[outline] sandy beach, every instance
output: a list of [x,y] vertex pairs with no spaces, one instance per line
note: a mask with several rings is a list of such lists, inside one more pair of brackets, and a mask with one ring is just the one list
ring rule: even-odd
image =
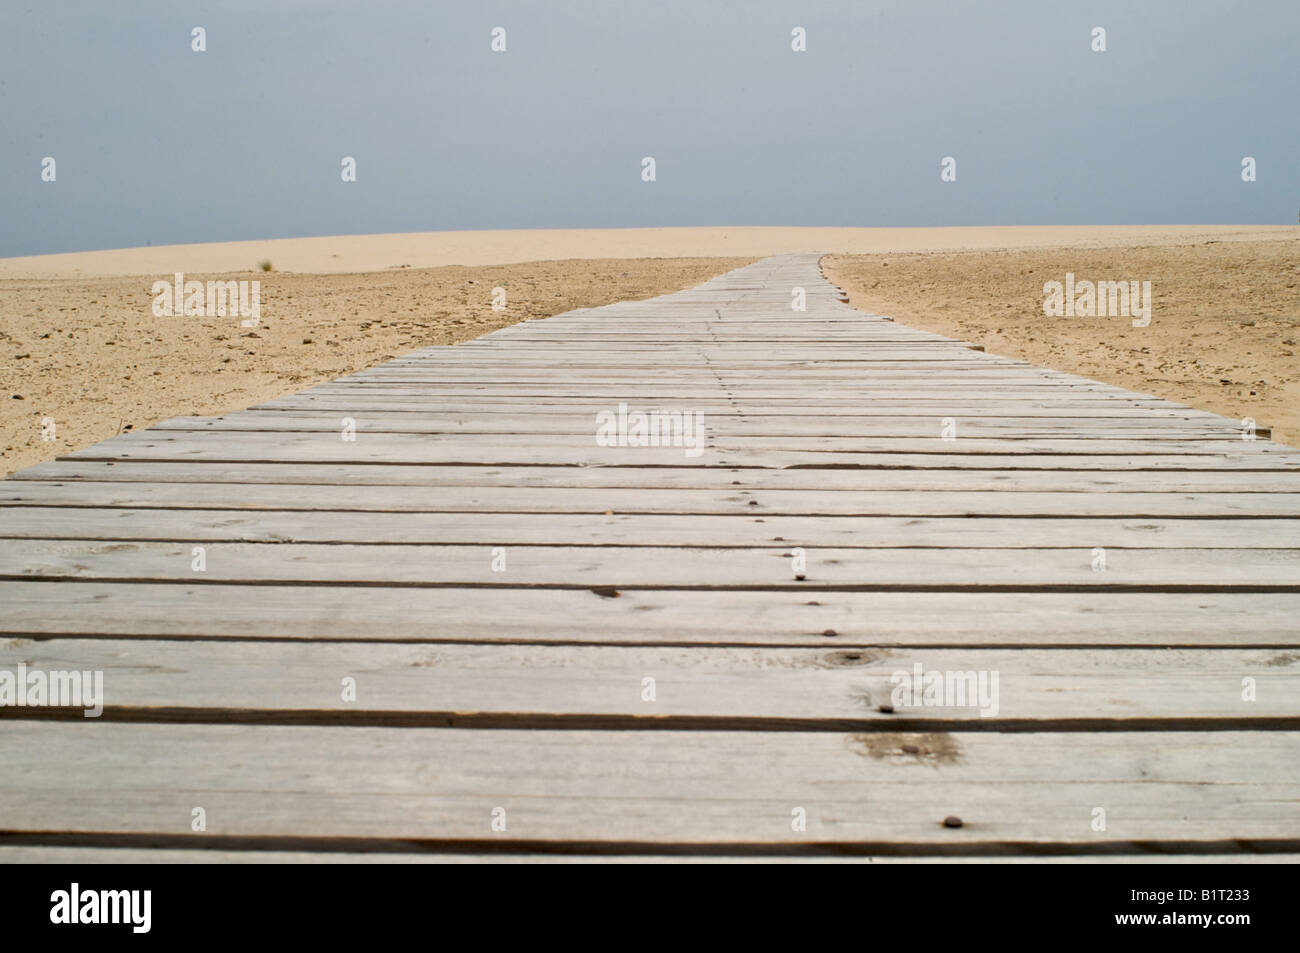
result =
[[[926,229],[712,228],[417,233],[138,248],[0,260],[0,472],[6,473],[175,415],[229,412],[361,369],[418,347],[459,342],[518,321],[677,291],[768,254],[825,251],[824,270],[864,310],[890,315],[903,323],[979,343],[989,350],[1274,427],[1274,439],[1300,443],[1300,363],[1295,356],[1300,228],[1279,226],[1108,226]],[[1122,319],[1047,318],[1042,312],[1043,284],[1068,272],[1097,279],[1152,281],[1153,315],[1149,326],[1135,329]],[[151,284],[179,271],[189,279],[260,280],[262,321],[250,330],[231,317],[154,317]],[[492,310],[491,291],[507,288],[507,310]]]
[[[980,344],[988,351],[1170,399],[1235,419],[1252,418],[1258,427],[1271,427],[1274,441],[1300,446],[1300,362],[1296,347],[1300,334],[1300,233],[1274,241],[1212,241],[1114,248],[1008,249],[950,253],[833,256],[823,260],[824,273],[849,293],[851,303],[862,310],[889,315],[911,326]],[[1128,317],[1048,317],[1043,311],[1045,282],[1064,282],[1067,272],[1082,280],[1151,282],[1150,323],[1137,328]]]

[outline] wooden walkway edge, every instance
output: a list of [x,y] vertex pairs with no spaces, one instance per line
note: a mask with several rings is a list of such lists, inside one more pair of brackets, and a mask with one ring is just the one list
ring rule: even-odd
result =
[[[528,321],[456,346],[426,348],[368,370],[220,418],[180,417],[19,472],[0,491],[0,862],[625,861],[1286,861],[1300,857],[1300,453],[1204,411],[995,355],[849,307],[810,254],[769,258],[677,294]],[[20,673],[39,680],[52,673],[102,673],[103,711],[5,698]],[[636,445],[651,411],[666,428],[659,446]]]

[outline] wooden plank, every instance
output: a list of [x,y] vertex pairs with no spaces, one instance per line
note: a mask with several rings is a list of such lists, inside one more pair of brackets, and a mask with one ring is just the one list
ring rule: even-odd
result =
[[1300,515],[1300,495],[1293,493],[1129,493],[901,491],[814,492],[798,490],[722,490],[487,486],[463,487],[372,486],[361,492],[353,486],[252,484],[107,482],[79,481],[64,483],[28,480],[0,485],[0,508],[11,505],[204,508],[241,509],[466,512],[653,513],[731,514],[765,518],[770,515],[836,515],[928,517],[989,515],[1025,518],[1041,516],[1203,517],[1214,516],[1294,517]]
[[1300,647],[1300,594],[1292,592],[1242,593],[1082,592],[821,592],[725,590],[617,590],[300,586],[176,583],[0,582],[0,634],[11,636],[86,636],[454,642],[542,642],[683,645],[751,645],[840,648],[882,646],[1132,646],[1274,648]]
[[[341,418],[339,431],[316,434],[293,433],[148,431],[115,438],[68,455],[67,459],[96,460],[225,461],[443,463],[549,463],[644,466],[719,463],[766,453],[772,462],[840,462],[827,458],[836,453],[866,463],[870,455],[942,453],[946,456],[977,455],[1205,455],[1224,454],[1265,464],[1272,457],[1293,466],[1300,465],[1300,453],[1266,441],[1245,442],[1239,434],[1213,438],[1169,434],[1165,438],[1117,439],[1086,436],[1038,438],[1006,435],[998,437],[961,437],[945,442],[935,427],[931,436],[771,437],[715,433],[691,434],[696,443],[694,450],[679,441],[677,446],[602,446],[597,443],[594,421],[590,434],[448,434],[433,441],[423,434],[356,432],[353,440],[343,440]],[[799,455],[797,459],[779,457],[780,453]]]
[[[203,848],[201,838],[194,837],[195,849],[169,848],[139,849],[124,847],[64,847],[6,846],[0,840],[0,864],[309,864],[316,863],[371,864],[813,864],[1028,864],[1294,864],[1300,862],[1300,854],[1277,853],[1193,854],[1156,853],[1144,855],[1109,851],[1097,854],[1006,856],[992,855],[960,856],[940,854],[905,856],[881,855],[855,856],[822,856],[798,854],[785,856],[666,853],[656,855],[617,853],[587,854],[522,854],[503,851],[469,852],[415,848],[403,853],[363,850],[347,853],[336,850],[298,851],[253,849],[229,850]],[[399,850],[402,845],[390,845],[390,850]]]
[[[6,831],[189,833],[193,807],[204,807],[208,832],[215,835],[380,838],[409,838],[434,842],[492,840],[493,808],[504,808],[508,839],[522,841],[705,844],[913,844],[1194,842],[1300,838],[1300,816],[1293,807],[1300,780],[1274,766],[1300,762],[1300,732],[1164,732],[1155,746],[1147,733],[775,733],[747,732],[471,730],[31,722],[20,732],[0,732],[0,760],[8,767],[0,807]],[[1090,826],[1097,806],[1106,809],[1107,829],[1101,836]],[[791,813],[802,807],[807,829],[792,830]],[[960,829],[943,825],[950,815],[962,818]]]
[[[559,434],[590,437],[598,424],[595,415],[579,414],[399,415],[354,411],[350,413],[242,413],[219,417],[180,417],[160,422],[152,430],[184,434],[205,433],[327,433],[336,438],[345,420],[351,420],[357,434]],[[1240,425],[1165,418],[1154,421],[1074,418],[1066,421],[1038,418],[960,418],[953,418],[964,439],[976,437],[1006,437],[1018,439],[1087,438],[1161,440],[1241,440]],[[704,421],[709,433],[719,436],[844,437],[936,437],[942,432],[945,417],[835,419],[708,417]]]
[[499,545],[769,547],[780,544],[853,549],[911,547],[995,549],[1037,547],[1090,549],[1095,545],[1125,548],[1257,549],[1283,546],[1300,532],[1295,520],[1243,518],[1039,518],[959,517],[767,516],[760,518],[690,514],[448,513],[300,510],[10,506],[0,508],[0,538],[328,543],[412,543],[479,544],[488,539]]
[[[862,370],[869,372],[906,369],[972,372],[989,372],[1009,368],[1029,368],[1042,373],[1044,369],[1011,359],[989,356],[960,345],[920,348],[867,344],[859,349],[847,344],[832,353],[775,353],[743,355],[719,352],[713,355],[697,346],[660,348],[656,358],[664,363],[667,374],[697,381],[707,381],[709,368],[717,365],[730,372],[756,374],[780,366],[785,376],[816,375],[844,376]],[[549,380],[547,355],[529,349],[505,354],[466,350],[450,352],[438,360],[396,361],[350,375],[345,380],[360,382],[474,380],[472,370],[481,370],[506,379]],[[645,365],[649,352],[627,353],[605,349],[589,352],[567,349],[566,370],[572,372],[572,379],[604,380],[633,375]]]
[[[346,397],[357,395],[400,395],[444,398],[459,388],[484,397],[505,396],[506,390],[513,396],[548,395],[610,401],[685,401],[696,397],[715,402],[728,396],[759,401],[793,396],[801,391],[807,399],[822,389],[842,397],[864,400],[874,391],[897,400],[912,395],[935,398],[951,397],[960,407],[960,395],[978,391],[991,399],[1013,399],[1019,394],[1031,400],[1052,394],[1092,399],[1108,395],[1119,401],[1137,396],[1063,384],[1047,379],[1022,380],[1012,372],[995,378],[985,373],[972,380],[973,372],[962,377],[935,369],[928,372],[944,378],[947,383],[912,386],[919,369],[878,372],[855,371],[839,377],[807,376],[806,382],[794,377],[781,385],[764,384],[780,371],[755,372],[754,381],[734,380],[736,372],[716,367],[704,368],[698,378],[663,374],[654,385],[646,383],[647,372],[658,365],[645,364],[637,375],[631,367],[625,377],[588,380],[571,377],[563,387],[555,380],[505,380],[503,374],[482,368],[478,377],[466,374],[463,381],[452,378],[430,381],[400,378],[384,381],[340,381],[320,386],[316,392]],[[733,378],[722,385],[715,374]]]
[[1179,492],[1292,493],[1300,491],[1300,471],[1277,469],[1252,473],[1248,478],[1231,470],[1141,470],[1118,474],[1112,471],[1012,469],[972,470],[940,469],[853,469],[685,467],[648,468],[572,467],[405,466],[384,464],[160,463],[62,460],[29,467],[14,476],[25,480],[188,483],[200,482],[351,485],[565,487],[671,489],[760,489],[836,491],[1022,491],[1108,493],[1113,492]]
[[[495,412],[499,413],[581,411],[593,413],[609,408],[608,402],[587,396],[564,396],[536,397],[503,395],[470,397],[398,396],[352,391],[345,393],[319,393],[313,388],[250,407],[251,412],[282,410],[372,406],[394,412]],[[1104,395],[1079,395],[1048,392],[1032,398],[1012,399],[1000,396],[967,395],[963,411],[976,414],[1126,416],[1177,416],[1218,418],[1213,414],[1154,398],[1134,399]],[[928,407],[952,397],[941,395],[901,397],[896,393],[882,393],[867,400],[856,397],[842,397],[832,392],[800,397],[768,397],[747,401],[742,411],[747,415],[826,416],[932,415]],[[737,413],[736,405],[715,395],[705,400],[692,402],[692,407],[706,413]]]
[[[988,383],[1053,383],[1056,379],[1052,372],[1011,364],[991,366],[969,361],[932,359],[927,361],[865,362],[835,368],[799,367],[784,366],[780,372],[783,380],[792,385],[828,386],[913,380],[920,373],[940,374],[973,388]],[[552,369],[545,368],[512,370],[510,364],[496,370],[474,364],[461,369],[447,368],[425,372],[407,371],[343,378],[347,385],[360,388],[474,385],[490,373],[494,385],[510,385],[525,390],[529,385],[552,386],[556,383]],[[723,371],[731,380],[727,386],[766,387],[773,370],[767,366],[715,368],[702,362],[696,369],[679,369],[666,362],[655,364],[663,369],[660,386],[676,384],[705,388],[713,386],[715,396],[721,392],[714,373]],[[640,386],[646,375],[647,362],[621,367],[607,365],[587,373],[577,371],[566,377],[569,386],[620,387],[626,384]]]
[[[38,642],[0,639],[0,670],[102,671],[104,716],[172,709],[180,718],[220,722],[278,712],[299,712],[305,720],[378,716],[401,722],[400,713],[435,715],[453,724],[473,726],[483,714],[523,727],[545,724],[544,718],[638,720],[643,729],[710,720],[751,729],[901,730],[901,723],[935,722],[1002,730],[1030,724],[1044,730],[1085,723],[1115,729],[1146,722],[1171,729],[1194,719],[1209,728],[1216,721],[1276,727],[1278,719],[1300,720],[1300,653],[1275,650],[1195,649],[984,649],[980,650],[820,649],[353,643],[67,639]],[[984,706],[975,691],[959,705],[896,705],[895,690],[919,664],[924,672],[985,673]],[[356,679],[356,700],[344,701],[340,687],[344,677]],[[1244,702],[1242,681],[1253,679],[1256,699]],[[645,678],[655,679],[654,699],[645,699]]]
[[[370,395],[313,397],[305,394],[299,399],[281,399],[252,407],[245,413],[271,419],[273,415],[379,412],[395,417],[418,414],[444,415],[457,420],[469,415],[497,418],[519,415],[593,415],[610,409],[609,403],[572,399],[506,401],[500,398],[443,400],[386,398]],[[1132,406],[1128,401],[970,401],[962,405],[963,418],[999,422],[1008,418],[1033,422],[1066,422],[1076,420],[1113,420],[1117,422],[1182,420],[1223,422],[1225,418],[1192,409]],[[888,401],[823,403],[811,406],[795,402],[747,403],[742,411],[735,406],[715,401],[691,403],[690,409],[705,414],[707,419],[729,417],[762,422],[774,417],[790,422],[810,423],[819,420],[841,423],[863,420],[922,417],[929,420],[944,415],[935,398],[918,398],[912,401]],[[629,404],[630,409],[655,409],[651,404]]]
[[[707,452],[695,461],[696,469],[715,468],[731,471],[784,469],[823,472],[831,470],[888,471],[992,470],[1045,471],[1198,471],[1246,473],[1300,471],[1300,455],[1244,455],[1224,452],[1192,454],[1158,449],[1153,453],[1131,454],[1061,453],[1043,454],[953,454],[940,451],[916,453],[857,453],[729,450],[718,455]],[[122,459],[116,456],[95,457],[88,454],[54,461],[75,465],[98,463],[143,467],[154,464],[203,466],[216,465],[231,466],[275,464],[297,468],[313,466],[364,467],[381,465],[428,468],[453,466],[489,468],[546,467],[584,468],[677,469],[687,464],[678,450],[668,450],[660,460],[645,455],[646,448],[625,452],[621,459],[611,454],[606,461],[579,459],[508,459],[524,455],[510,451],[492,454],[500,460],[387,461],[383,459],[347,461],[314,461],[244,460],[207,457],[180,459]],[[12,479],[23,479],[27,471],[17,472]],[[1248,479],[1242,481],[1243,490],[1251,485]],[[0,493],[10,484],[0,483]]]
[[1102,572],[1095,549],[807,548],[804,553],[805,571],[796,575],[791,546],[782,543],[764,549],[625,546],[619,547],[520,546],[506,549],[487,538],[478,545],[240,543],[214,542],[203,544],[204,569],[196,572],[194,547],[188,542],[11,539],[0,550],[0,577],[94,580],[302,583],[338,581],[343,583],[520,587],[539,586],[643,588],[740,588],[785,587],[808,591],[844,588],[976,589],[994,587],[1028,590],[1063,586],[1105,590],[1137,587],[1213,591],[1227,589],[1300,591],[1300,549],[1107,549]]

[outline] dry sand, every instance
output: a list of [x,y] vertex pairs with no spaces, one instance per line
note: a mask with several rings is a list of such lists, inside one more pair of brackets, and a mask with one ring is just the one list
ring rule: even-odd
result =
[[[0,472],[5,474],[175,415],[226,413],[368,367],[419,347],[463,341],[522,320],[546,317],[568,310],[672,293],[749,262],[750,258],[553,261],[499,266],[399,270],[375,274],[318,275],[261,274],[261,322],[255,329],[242,328],[238,317],[153,317],[150,277],[0,280]],[[492,311],[490,293],[497,285],[506,289],[506,311]],[[53,441],[43,440],[42,421],[54,419]],[[195,272],[186,279],[249,278]]]
[[[1273,427],[1273,440],[1300,446],[1300,234],[1285,240],[1183,244],[1136,248],[1081,248],[835,257],[822,260],[824,273],[849,293],[851,303],[862,310],[888,315],[903,324],[984,345],[985,350],[1174,400],[1236,419],[1253,418],[1259,427]],[[1047,317],[1043,311],[1045,281],[1064,281],[1068,271],[1078,279],[1151,281],[1151,324],[1137,328],[1125,317]]]
[[276,271],[326,274],[385,270],[404,266],[418,268],[573,259],[743,256],[751,259],[787,252],[864,254],[998,248],[1151,246],[1206,241],[1254,241],[1300,236],[1296,226],[998,226],[984,227],[918,228],[717,227],[687,228],[471,231],[341,236],[137,248],[6,259],[0,259],[0,278],[132,275],[165,276],[177,271],[189,273],[252,271],[262,259],[271,259]]

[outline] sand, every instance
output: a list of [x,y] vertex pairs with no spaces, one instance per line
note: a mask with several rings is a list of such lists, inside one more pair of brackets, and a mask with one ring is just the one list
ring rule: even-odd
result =
[[[152,277],[0,280],[0,471],[5,474],[179,414],[210,415],[233,411],[368,367],[415,348],[463,341],[522,320],[542,318],[568,310],[672,293],[749,262],[749,258],[557,261],[470,268],[405,269],[374,274],[314,275],[260,274],[262,319],[256,328],[242,328],[238,317],[153,317]],[[492,288],[506,288],[506,311],[491,310]],[[248,274],[226,276],[194,272],[186,279],[252,278]],[[47,417],[55,421],[51,441],[42,425]]]
[[[1300,446],[1300,234],[1286,240],[1194,243],[1132,248],[1081,248],[827,257],[822,270],[847,292],[854,307],[891,316],[903,324],[984,345],[985,350],[1181,402],[1238,420],[1249,417],[1260,427],[1273,427],[1272,440]],[[1091,280],[1151,281],[1151,324],[1136,328],[1124,317],[1047,317],[1043,311],[1045,281],[1064,281],[1066,272]]]
[[148,247],[21,258],[0,259],[0,278],[132,275],[164,276],[172,273],[253,271],[261,260],[270,259],[276,271],[325,274],[384,270],[402,267],[423,268],[454,264],[477,265],[568,259],[741,256],[755,258],[786,252],[864,254],[999,248],[1154,246],[1205,241],[1255,241],[1300,236],[1297,226],[1001,226],[936,228],[766,228],[762,227],[472,231],[342,236]]

